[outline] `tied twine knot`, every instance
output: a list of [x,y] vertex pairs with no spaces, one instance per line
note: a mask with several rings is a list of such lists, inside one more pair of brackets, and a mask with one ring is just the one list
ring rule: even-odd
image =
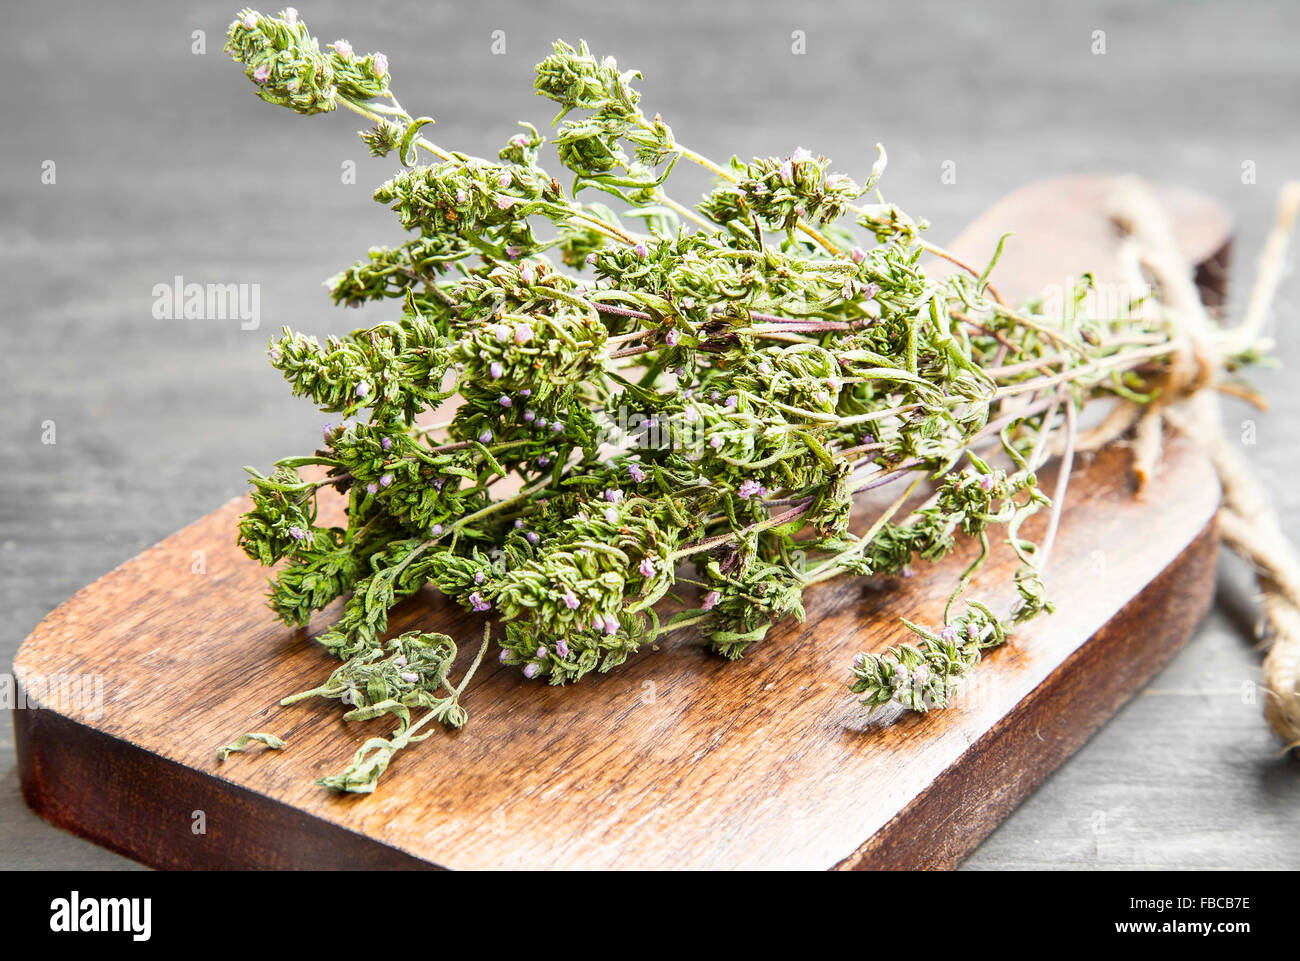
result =
[[1112,201],[1111,219],[1126,236],[1120,257],[1131,279],[1140,283],[1149,275],[1161,293],[1159,305],[1149,300],[1142,307],[1168,319],[1174,349],[1158,398],[1147,406],[1126,400],[1103,422],[1079,440],[1081,449],[1096,448],[1133,430],[1133,468],[1139,489],[1157,469],[1165,421],[1201,445],[1216,468],[1223,492],[1217,520],[1222,542],[1254,568],[1260,592],[1261,618],[1259,633],[1270,645],[1263,664],[1265,720],[1288,749],[1300,748],[1300,557],[1285,536],[1268,496],[1240,454],[1223,434],[1219,394],[1234,394],[1265,410],[1262,397],[1222,378],[1236,357],[1271,349],[1263,329],[1284,272],[1287,248],[1300,208],[1300,183],[1289,183],[1282,189],[1277,219],[1261,258],[1244,319],[1234,328],[1224,328],[1212,319],[1195,285],[1192,270],[1179,248],[1166,212],[1135,179],[1123,184]]
[[1166,383],[1162,385],[1161,394],[1164,403],[1177,403],[1202,390],[1215,387],[1220,380],[1219,376],[1227,359],[1219,345],[1210,342],[1195,332],[1187,332],[1176,339]]

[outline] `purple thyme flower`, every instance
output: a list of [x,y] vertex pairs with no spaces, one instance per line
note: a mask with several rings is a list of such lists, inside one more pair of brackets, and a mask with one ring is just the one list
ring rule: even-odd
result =
[[605,510],[604,515],[607,522],[612,525],[617,524],[619,519],[618,512],[612,507],[610,507]]
[[709,444],[714,450],[721,448],[724,442],[722,436],[715,434],[710,439]]
[[571,610],[576,609],[579,605],[579,600],[574,594],[571,589],[566,588],[565,592],[562,599],[566,607]]
[[440,524],[434,524],[431,529],[430,532],[432,536],[440,536],[443,532],[443,526]]
[[470,594],[468,598],[472,606],[473,611],[478,612],[482,612],[491,609],[491,603],[485,599],[476,591]]
[[535,531],[528,531],[525,536],[529,543],[535,545],[540,541],[540,537]]
[[252,75],[253,80],[259,84],[263,84],[268,80],[270,73],[270,65],[263,63],[256,67]]
[[299,527],[295,525],[289,528],[288,533],[291,538],[298,541],[303,540],[306,536],[305,532]]
[[991,491],[995,485],[993,476],[989,474],[984,474],[980,480],[980,486],[985,491]]
[[489,369],[490,376],[494,379],[498,379],[504,374],[504,369],[501,363],[495,361],[490,364]]
[[502,195],[497,198],[496,205],[499,210],[507,210],[512,206],[514,202],[513,198],[507,195]]
[[366,489],[369,494],[376,494],[378,490],[378,486],[375,482],[371,482],[366,485]]
[[602,615],[598,613],[594,613],[592,619],[592,624],[594,629],[598,630],[602,628],[604,624],[604,620]]
[[253,29],[256,27],[257,19],[257,15],[250,11],[245,17],[243,21],[244,26],[249,29]]
[[866,254],[860,247],[855,246],[852,250],[850,256],[855,264],[860,264],[865,260]]
[[633,248],[635,255],[640,259],[645,259],[648,255],[648,250],[646,246],[643,242],[638,241]]
[[382,438],[380,444],[382,449],[386,451],[391,449],[392,445],[392,439],[386,436]]
[[720,599],[720,592],[713,590],[707,593],[702,602],[702,609],[706,611],[712,610],[716,605]]
[[656,573],[656,569],[653,563],[649,557],[646,557],[641,560],[639,567],[640,574],[645,577],[653,577]]
[[479,436],[479,441],[483,444],[489,444],[493,439],[493,434],[491,430],[485,429]]
[[954,643],[958,640],[960,635],[958,627],[953,624],[947,624],[938,634],[945,642]]
[[290,24],[296,24],[298,19],[298,12],[295,7],[285,7],[284,13],[286,21]]
[[520,277],[522,282],[526,285],[532,285],[535,279],[532,269],[525,265],[520,268]]
[[552,422],[550,430],[554,433],[561,433],[566,427],[562,421],[557,420]]
[[524,422],[531,422],[535,420],[536,415],[534,411],[530,408],[524,410],[523,417]]
[[793,165],[791,160],[787,160],[782,163],[779,172],[780,179],[785,183],[790,184],[793,180]]
[[606,616],[604,623],[604,633],[607,635],[612,635],[616,633],[618,629],[618,621],[612,616]]
[[333,47],[336,53],[342,58],[349,61],[353,55],[353,49],[349,42],[343,38],[333,43]]
[[537,648],[536,655],[537,659],[544,659],[549,655],[549,651],[547,647],[542,645]]
[[532,337],[532,329],[527,325],[521,324],[516,326],[513,332],[513,336],[514,342],[518,345],[522,345],[528,343]]
[[679,339],[679,334],[674,328],[667,331],[665,337],[665,341],[668,346],[677,346]]
[[548,425],[548,421],[544,418],[539,418],[536,422],[536,426],[540,429],[545,429]]
[[516,245],[508,245],[506,248],[506,253],[509,258],[513,260],[518,258],[522,252],[522,248]]
[[420,679],[419,674],[412,672],[403,672],[399,675],[402,680],[412,684],[418,683]]
[[507,649],[503,647],[498,656],[499,663],[507,664],[511,656],[511,652]]
[[513,527],[517,530],[521,530],[524,526],[524,521],[518,517],[513,523]]
[[734,395],[727,397],[725,402],[725,406],[729,408],[733,408],[737,407],[738,403],[738,397]]
[[636,483],[642,483],[646,478],[645,473],[638,463],[629,463],[628,468],[629,474],[632,480]]
[[790,158],[792,162],[799,163],[811,160],[813,156],[811,152],[802,147],[797,147]]
[[922,663],[915,668],[912,673],[913,682],[920,685],[924,685],[930,677],[931,672],[928,664]]
[[457,190],[456,197],[456,202],[462,205],[466,203],[468,198],[466,191],[462,188]]
[[607,489],[603,495],[608,502],[617,504],[623,501],[624,497],[624,492],[620,489]]
[[591,266],[595,266],[598,262],[598,256],[596,252],[592,252],[587,255],[586,259],[586,263]]
[[537,459],[537,463],[538,467],[544,468],[550,465],[552,461],[551,457],[547,455],[543,455]]
[[390,473],[385,473],[380,477],[379,482],[380,486],[386,488],[390,486],[393,480],[393,475]]
[[503,394],[498,400],[499,405],[504,408],[508,408],[512,407],[512,402],[511,398]]
[[497,180],[499,187],[504,188],[509,187],[512,178],[508,172],[503,172],[499,175]]
[[737,495],[741,498],[747,500],[755,496],[760,496],[765,492],[763,487],[757,482],[751,479],[743,481],[737,491]]
[[496,340],[500,343],[505,343],[510,340],[513,332],[511,328],[505,324],[500,324],[495,326],[493,332]]
[[278,348],[271,348],[268,353],[268,355],[273,363],[278,363],[283,355]]
[[561,638],[556,642],[555,651],[558,657],[562,659],[568,657],[569,653],[569,648],[565,639]]
[[485,574],[481,571],[476,571],[474,579],[476,585],[480,585],[484,583],[485,578]]
[[370,395],[371,389],[368,382],[363,381],[356,387],[356,398],[363,399]]
[[519,395],[523,397],[530,397],[532,392],[530,388],[523,388],[519,391]]
[[524,676],[529,679],[535,678],[541,670],[541,666],[535,662],[531,662],[524,667],[523,672]]
[[399,667],[405,667],[407,664],[407,659],[405,655],[399,655],[392,660],[394,664]]
[[373,67],[373,71],[376,78],[381,78],[388,72],[388,58],[382,53],[376,53],[374,56]]

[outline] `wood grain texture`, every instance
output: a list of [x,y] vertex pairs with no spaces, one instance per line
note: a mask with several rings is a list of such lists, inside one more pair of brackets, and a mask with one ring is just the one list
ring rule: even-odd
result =
[[[180,866],[705,867],[950,867],[1152,674],[1185,639],[1212,599],[1217,491],[1212,471],[1199,455],[1175,441],[1161,473],[1140,500],[1127,489],[1124,451],[1108,451],[1076,473],[1048,579],[1060,608],[988,658],[954,708],[925,718],[910,715],[893,724],[867,723],[842,682],[852,654],[903,640],[899,615],[932,622],[966,558],[961,554],[910,579],[877,585],[848,581],[822,584],[807,597],[808,621],[778,627],[754,653],[738,663],[721,663],[686,636],[642,654],[614,673],[563,690],[532,684],[496,664],[482,673],[466,700],[471,724],[400,755],[373,797],[336,797],[310,782],[345,765],[353,745],[383,728],[343,726],[332,704],[272,707],[281,695],[316,685],[332,663],[308,638],[275,624],[259,602],[263,573],[234,548],[232,531],[243,500],[227,505],[86,588],[42,622],[19,653],[15,671],[34,677],[89,675],[103,678],[106,705],[97,719],[71,708],[14,712],[24,795],[44,818],[152,865]],[[481,621],[426,593],[400,606],[392,627],[442,630],[468,641],[481,632]],[[213,748],[246,729],[285,735],[289,749],[214,762]],[[1058,212],[1091,224],[1099,212],[1058,189]],[[1004,556],[980,581],[991,586],[1008,582],[1012,567]],[[207,834],[190,831],[195,810],[206,812]],[[204,553],[206,573],[191,573],[196,550]],[[1220,255],[1227,239],[1221,235],[1202,258]]]
[[[1074,175],[1036,181],[1005,195],[957,237],[949,247],[977,269],[983,269],[1004,233],[1011,233],[992,278],[1004,299],[1014,304],[1042,293],[1050,284],[1067,291],[1085,272],[1091,272],[1100,284],[1117,284],[1125,277],[1119,254],[1121,245],[1106,213],[1119,178],[1102,175]],[[1226,300],[1232,221],[1222,206],[1200,193],[1166,185],[1147,183],[1168,214],[1183,256],[1198,269],[1197,278],[1205,302],[1214,307]],[[938,259],[929,266],[930,273],[943,276],[959,268]]]

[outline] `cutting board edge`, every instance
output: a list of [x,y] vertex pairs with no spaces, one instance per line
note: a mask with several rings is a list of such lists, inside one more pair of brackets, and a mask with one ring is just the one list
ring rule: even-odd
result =
[[[192,768],[133,743],[82,724],[54,709],[14,710],[15,748],[22,794],[31,811],[50,824],[149,867],[166,870],[337,869],[434,870],[440,866],[256,791],[197,768]],[[170,792],[172,829],[195,846],[190,849],[154,830],[139,815],[159,813],[157,800],[146,810],[132,804],[132,786],[142,784],[167,784]],[[89,780],[107,786],[102,792],[61,791],[60,786]],[[279,856],[266,857],[270,849],[261,843],[270,833],[279,837]],[[282,857],[293,851],[330,856],[309,862]],[[201,809],[206,834],[194,834],[194,815]],[[260,823],[257,832],[247,831],[247,816],[254,811]],[[44,752],[42,744],[62,744],[62,751]]]
[[[959,763],[949,767],[852,854],[836,864],[833,870],[941,870],[954,868],[1066,760],[1102,729],[1184,646],[1213,605],[1220,540],[1216,511],[1189,544],[1153,579],[998,722],[971,744]],[[988,778],[1010,756],[1034,761],[1009,785],[966,811],[961,810],[966,787],[973,779]],[[1100,676],[1110,680],[1098,699],[1074,705],[1078,710],[1053,713],[1034,710],[1047,699],[1070,696]],[[1145,645],[1139,662],[1124,645],[1131,626],[1143,622],[1160,624],[1160,632],[1148,632],[1157,642]],[[1031,731],[1023,720],[1034,715],[1051,718],[1058,729],[1045,739],[1040,726]],[[1170,619],[1167,598],[1172,594],[1190,601]],[[1082,718],[1086,723],[1071,728],[1070,721]],[[1122,665],[1130,670],[1106,670]]]
[[[14,710],[15,745],[23,797],[34,812],[49,823],[151,867],[167,869],[296,868],[432,869],[440,865],[289,805],[269,795],[162,756],[136,744],[95,729],[50,708]],[[837,869],[938,869],[954,867],[1059,765],[1088,741],[1185,643],[1212,603],[1218,544],[1214,514],[1163,570],[1000,721],[981,736],[965,754],[850,855],[833,866]],[[1065,695],[1100,675],[1110,679],[1099,710],[1095,698],[1053,718],[1062,731],[1043,741],[1022,722],[1045,700]],[[158,812],[156,801],[146,810],[132,810],[132,785],[169,784],[173,832],[182,832],[186,842],[165,844],[166,837],[138,816]],[[960,809],[963,786],[974,778],[989,778],[1011,754],[1035,758],[1012,783],[997,786],[989,800],[965,812]],[[1162,628],[1134,671],[1132,653],[1123,647],[1129,626],[1155,612],[1167,612],[1170,594],[1192,600],[1173,617],[1154,618]],[[194,805],[186,798],[200,798],[206,822],[215,831],[229,824],[234,830],[217,838],[192,835]],[[102,783],[107,789],[95,794],[60,790],[60,784]],[[247,815],[255,811],[260,827],[250,832]],[[64,746],[57,752],[42,751],[43,743]],[[950,826],[954,816],[964,822],[958,830]],[[270,834],[276,835],[276,845],[264,844]]]

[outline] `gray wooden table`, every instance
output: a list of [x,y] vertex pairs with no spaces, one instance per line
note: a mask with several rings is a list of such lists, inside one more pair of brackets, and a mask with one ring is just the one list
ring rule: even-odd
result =
[[[78,2],[8,8],[0,64],[0,260],[4,294],[0,346],[6,413],[0,420],[0,657],[6,665],[32,626],[76,589],[242,490],[241,464],[263,465],[312,442],[321,416],[290,396],[263,359],[267,336],[283,324],[320,334],[346,331],[378,315],[333,309],[318,284],[373,244],[397,240],[399,227],[368,195],[394,163],[367,158],[348,115],[299,119],[260,103],[220,49],[232,8],[209,4]],[[346,35],[358,48],[386,51],[407,108],[437,116],[439,139],[481,154],[496,148],[523,118],[546,124],[550,105],[531,97],[531,70],[553,37],[582,38],[645,72],[644,96],[684,141],[711,155],[786,153],[799,144],[826,153],[853,175],[869,168],[877,140],[890,149],[886,196],[930,219],[941,242],[1000,195],[1030,179],[1080,171],[1134,172],[1209,192],[1238,216],[1237,276],[1248,279],[1284,179],[1300,176],[1300,87],[1294,53],[1300,10],[1295,4],[953,4],[775,3],[352,4],[331,0],[303,5],[303,15],[324,42]],[[1282,759],[1246,691],[1260,660],[1239,621],[1250,583],[1238,566],[1225,563],[1220,605],[1180,657],[1036,793],[967,861],[967,867],[1294,867],[1300,864],[1300,762]],[[127,868],[131,863],[44,825],[21,803],[8,721],[0,724],[0,868]],[[1296,391],[1284,372],[1257,375],[1275,403],[1268,415],[1233,408],[1229,430],[1253,418],[1256,442],[1245,452],[1275,494],[1292,537],[1300,537]],[[260,329],[243,331],[239,321],[155,319],[153,287],[179,276],[187,282],[260,284]],[[1276,326],[1282,362],[1300,359],[1289,325],[1300,313],[1300,280],[1285,284]],[[344,183],[345,162],[356,162],[356,184]]]

